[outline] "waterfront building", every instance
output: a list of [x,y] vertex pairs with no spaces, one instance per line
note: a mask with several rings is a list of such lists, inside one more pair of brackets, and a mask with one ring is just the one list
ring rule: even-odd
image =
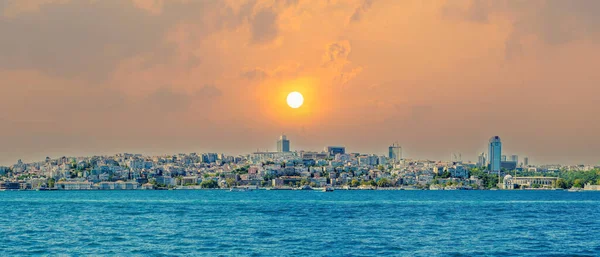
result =
[[493,136],[489,141],[489,164],[490,168],[489,168],[491,172],[500,172],[501,168],[501,156],[502,156],[501,152],[502,144],[499,136]]
[[510,161],[514,162],[518,164],[518,155],[511,155],[510,160]]
[[528,166],[529,164],[529,158],[528,157],[524,157],[523,162],[524,166]]
[[125,181],[109,182],[105,181],[98,184],[98,189],[103,190],[133,190],[138,189],[139,184],[136,182],[123,182]]
[[92,182],[82,181],[84,182],[76,181],[58,181],[60,182],[56,182],[55,187],[59,190],[91,190],[92,188]]
[[18,190],[22,187],[20,187],[20,183],[16,182],[0,182],[0,190]]
[[557,177],[514,177],[510,175],[506,175],[502,183],[503,189],[518,189],[523,187],[532,188],[537,188],[535,187],[544,188],[554,188],[555,184],[558,179]]
[[277,142],[277,151],[280,152],[290,152],[290,142],[285,135],[281,135],[278,141]]
[[397,162],[401,160],[402,158],[402,147],[397,143],[395,143],[388,147],[388,156],[392,161]]

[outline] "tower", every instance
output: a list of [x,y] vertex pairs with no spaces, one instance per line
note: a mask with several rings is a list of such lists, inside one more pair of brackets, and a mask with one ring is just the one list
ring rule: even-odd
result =
[[284,134],[282,134],[277,142],[277,151],[280,152],[290,152],[290,142]]
[[499,136],[495,136],[489,139],[489,159],[490,171],[493,172],[500,172],[501,168],[501,156],[502,156],[501,152],[502,144],[500,139]]
[[402,147],[397,143],[395,143],[388,147],[388,157],[394,161],[395,162],[396,162],[402,159]]

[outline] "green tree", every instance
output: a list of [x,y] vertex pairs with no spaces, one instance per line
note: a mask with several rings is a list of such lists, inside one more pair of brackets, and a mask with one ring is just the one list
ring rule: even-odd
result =
[[564,178],[560,178],[556,180],[555,187],[558,188],[567,189],[568,187],[568,185]]
[[360,182],[356,179],[353,179],[350,184],[352,188],[353,187],[357,187],[360,186]]
[[47,183],[48,183],[48,187],[50,188],[54,188],[55,184],[55,180],[54,178],[50,178]]
[[200,184],[201,187],[204,188],[217,188],[219,187],[217,182],[211,179],[207,179],[209,180],[203,180]]
[[383,178],[381,179],[377,182],[377,186],[382,187],[391,187],[392,185],[392,184],[387,178]]
[[232,187],[237,185],[237,181],[231,178],[227,178],[226,181],[226,185],[227,183],[228,187]]
[[573,187],[578,188],[583,188],[585,183],[583,179],[575,179],[573,183]]

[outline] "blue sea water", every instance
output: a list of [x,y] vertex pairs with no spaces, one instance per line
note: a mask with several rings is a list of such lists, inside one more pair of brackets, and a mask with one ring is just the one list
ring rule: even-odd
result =
[[528,191],[338,191],[329,193],[310,191],[254,191],[246,192],[173,190],[169,191],[70,191],[38,192],[32,191],[0,192],[0,256],[39,255],[199,256],[441,256],[600,256],[600,192]]

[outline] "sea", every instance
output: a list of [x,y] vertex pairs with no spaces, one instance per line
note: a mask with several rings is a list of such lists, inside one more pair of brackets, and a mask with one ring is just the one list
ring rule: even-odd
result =
[[0,256],[600,256],[600,192],[530,191],[355,191],[337,190],[333,192],[261,190],[238,192],[219,190],[167,190],[163,191],[12,191],[0,192]]

